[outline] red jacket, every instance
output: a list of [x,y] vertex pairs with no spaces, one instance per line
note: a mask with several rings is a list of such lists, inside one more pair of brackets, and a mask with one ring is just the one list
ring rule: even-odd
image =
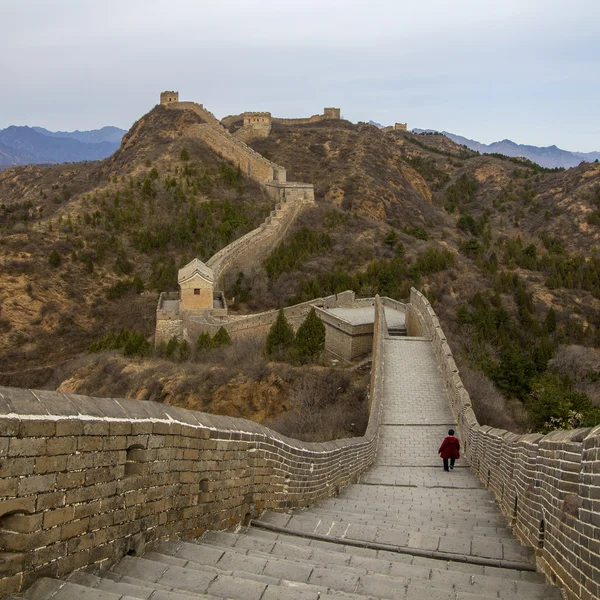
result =
[[460,458],[459,449],[460,451],[460,442],[456,437],[452,436],[447,436],[443,441],[438,451],[439,454],[441,454],[441,458],[447,459],[452,458],[456,459]]

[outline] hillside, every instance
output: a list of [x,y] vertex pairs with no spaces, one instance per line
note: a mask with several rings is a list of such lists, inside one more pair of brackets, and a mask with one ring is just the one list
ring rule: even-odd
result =
[[[476,154],[443,136],[381,131],[372,125],[325,120],[311,125],[274,125],[269,137],[251,143],[255,150],[287,168],[288,179],[315,183],[317,206],[302,214],[283,245],[227,293],[241,312],[262,310],[352,288],[363,297],[377,293],[405,300],[412,284],[423,290],[434,304],[452,344],[482,421],[514,428],[544,428],[552,416],[561,424],[588,424],[600,418],[589,400],[600,402],[597,382],[600,363],[591,349],[600,346],[600,261],[596,257],[600,219],[600,165],[590,164],[554,173],[527,161]],[[280,418],[278,408],[304,377],[301,371],[266,365],[257,348],[240,353],[238,348],[197,364],[182,356],[179,368],[162,359],[141,363],[117,357],[81,356],[93,341],[124,326],[151,337],[158,291],[174,289],[177,268],[195,255],[205,260],[221,247],[260,223],[271,206],[263,192],[200,142],[184,137],[186,127],[201,120],[194,112],[156,108],[134,124],[113,156],[98,163],[10,169],[0,175],[1,310],[0,319],[0,383],[27,386],[42,385],[93,394],[123,394],[219,411],[218,394],[255,397],[260,418]],[[261,397],[280,398],[268,409],[257,400]]]
[[[184,138],[186,127],[201,120],[196,114],[155,108],[134,125],[114,155],[100,162],[47,167],[33,166],[13,168],[0,173],[0,335],[0,379],[4,384],[36,386],[46,382],[53,366],[79,355],[108,330],[132,325],[150,336],[154,326],[154,313],[159,290],[175,288],[177,267],[195,254],[205,259],[229,242],[258,225],[270,208],[269,201],[255,183],[240,179],[212,150],[197,141]],[[188,151],[189,161],[180,158],[183,147]],[[207,235],[203,223],[211,228]],[[134,293],[143,285],[143,293]]]

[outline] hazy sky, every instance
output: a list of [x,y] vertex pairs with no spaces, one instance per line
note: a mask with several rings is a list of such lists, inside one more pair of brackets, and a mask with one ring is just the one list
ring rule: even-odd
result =
[[578,151],[600,150],[600,0],[307,0],[0,0],[0,129],[12,124],[43,126],[53,130],[91,129],[109,124],[127,128],[158,102],[160,90],[178,89],[181,99],[201,102],[219,117],[248,110],[267,110],[283,118],[321,113],[324,106],[340,106],[344,117],[352,121],[407,122],[409,127],[443,129],[485,142],[509,138],[520,143],[551,145]]

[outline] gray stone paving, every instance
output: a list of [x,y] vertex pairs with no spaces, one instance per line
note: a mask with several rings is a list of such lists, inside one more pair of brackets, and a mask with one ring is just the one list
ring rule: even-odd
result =
[[[342,319],[354,325],[370,324],[374,322],[374,306],[369,307],[347,308],[332,308],[326,309],[326,311],[337,316]],[[405,313],[389,307],[384,307],[385,314],[388,327],[397,328],[401,328],[405,327]]]

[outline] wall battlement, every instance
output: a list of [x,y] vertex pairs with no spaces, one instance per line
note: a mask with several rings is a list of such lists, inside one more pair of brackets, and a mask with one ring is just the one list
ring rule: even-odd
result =
[[600,598],[600,427],[567,431],[556,431],[546,435],[536,434],[521,435],[479,424],[472,408],[470,397],[463,385],[452,353],[438,319],[426,298],[414,288],[411,292],[412,326],[431,338],[458,426],[459,436],[473,469],[482,481],[494,494],[505,515],[512,521],[513,532],[524,543],[535,548],[538,568],[554,583],[563,587],[571,600]]

